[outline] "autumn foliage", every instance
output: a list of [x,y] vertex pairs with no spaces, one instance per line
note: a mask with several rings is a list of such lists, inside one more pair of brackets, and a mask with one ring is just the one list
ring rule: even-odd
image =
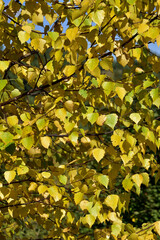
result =
[[[123,215],[129,208],[131,192],[140,194],[142,185],[148,186],[151,175],[157,183],[160,177],[160,169],[158,153],[160,146],[160,87],[158,75],[160,71],[160,59],[149,51],[149,44],[156,42],[160,46],[160,0],[154,0],[81,0],[62,1],[40,0],[21,0],[17,1],[11,0],[8,5],[0,0],[0,151],[0,211],[1,239],[19,239],[17,232],[23,222],[30,228],[30,223],[34,221],[47,231],[43,239],[57,239],[72,240],[81,239],[88,240],[92,239],[101,240],[111,239],[134,240],[155,239],[160,232],[160,222],[150,223],[144,223],[141,228],[137,229],[129,223],[124,222]],[[115,60],[124,67],[123,75],[116,80],[113,76],[113,64]],[[4,230],[4,224],[8,225],[7,231]]]

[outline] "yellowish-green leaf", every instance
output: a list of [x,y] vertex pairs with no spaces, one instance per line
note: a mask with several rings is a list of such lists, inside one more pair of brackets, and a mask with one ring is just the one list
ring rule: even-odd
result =
[[36,123],[37,126],[39,131],[40,131],[45,128],[46,123],[45,120],[46,119],[41,118],[37,120]]
[[48,32],[49,37],[54,41],[56,41],[59,36],[59,33],[57,32]]
[[68,133],[74,128],[75,124],[75,123],[66,122],[64,125],[64,127],[67,133]]
[[0,91],[4,89],[4,88],[7,84],[7,80],[0,80]]
[[90,228],[91,228],[95,221],[95,217],[93,215],[89,214],[86,215],[86,216],[82,218],[82,223],[84,224],[88,224]]
[[93,155],[97,162],[98,162],[103,158],[105,154],[105,150],[100,148],[96,148],[94,149],[93,150]]
[[12,171],[7,171],[4,173],[4,177],[7,182],[10,183],[13,181],[16,175],[16,173],[13,169]]
[[33,136],[31,136],[29,137],[23,138],[21,141],[23,146],[27,149],[29,149],[27,150],[31,149],[31,147],[32,147],[34,143],[34,139]]
[[24,165],[19,165],[21,166],[17,167],[17,174],[19,175],[23,175],[29,172],[29,168],[28,167]]
[[130,191],[132,188],[133,187],[133,183],[130,178],[126,178],[122,181],[122,185],[123,187],[126,191]]
[[109,207],[111,207],[113,210],[114,212],[117,207],[119,199],[119,196],[117,195],[111,194],[113,195],[108,195],[105,199],[104,203]]
[[141,119],[141,117],[139,113],[133,113],[131,114],[130,115],[130,119],[136,123],[137,125]]
[[99,62],[98,58],[90,58],[92,59],[88,59],[86,63],[85,63],[89,70],[92,71],[97,67]]
[[60,183],[61,183],[65,185],[66,185],[67,181],[67,176],[63,175],[59,175],[58,178]]
[[60,199],[61,201],[62,195],[59,191],[58,187],[57,186],[53,186],[49,188],[48,187],[48,191],[50,195],[54,198],[55,202],[59,201]]
[[117,237],[120,233],[121,231],[121,225],[117,223],[113,223],[111,227],[111,231],[113,235]]
[[104,19],[105,15],[105,11],[103,10],[96,10],[98,11],[94,11],[90,14],[93,22],[94,22],[100,27]]
[[105,91],[105,93],[107,96],[113,91],[115,87],[115,83],[113,82],[104,82],[102,85],[102,86]]
[[103,185],[107,188],[108,186],[109,181],[109,177],[106,175],[100,174],[98,177],[98,182]]
[[88,121],[92,124],[94,124],[97,120],[99,116],[99,114],[97,113],[88,113],[87,116]]
[[55,112],[55,116],[61,120],[62,121],[64,121],[66,116],[67,112],[65,108],[59,108],[61,109],[56,109]]
[[114,129],[115,126],[118,120],[118,116],[117,115],[113,113],[114,114],[108,114],[107,116],[107,120],[106,118],[105,124],[106,124],[113,129]]
[[78,132],[72,132],[69,136],[69,138],[74,146],[76,144],[78,143]]

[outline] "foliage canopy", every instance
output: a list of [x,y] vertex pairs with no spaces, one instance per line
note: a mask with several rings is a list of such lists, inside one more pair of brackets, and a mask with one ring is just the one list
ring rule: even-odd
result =
[[[13,238],[17,239],[16,232],[22,223],[26,223],[30,227],[30,218],[47,230],[46,239],[62,239],[66,240],[83,239],[87,240],[92,239],[103,240],[108,239],[139,240],[148,239],[156,239],[156,235],[160,233],[160,222],[150,223],[144,223],[141,229],[137,229],[130,224],[123,221],[123,213],[129,209],[131,191],[140,194],[142,185],[148,186],[150,177],[155,176],[156,183],[160,177],[160,166],[158,160],[158,153],[160,146],[160,87],[158,76],[160,69],[160,59],[149,51],[148,44],[156,42],[160,46],[160,1],[150,0],[82,0],[61,1],[41,0],[37,1],[29,0],[11,1],[5,6],[4,2],[0,0],[0,77],[0,161],[1,165],[0,186],[0,223],[3,228],[4,222],[9,226],[7,231],[1,233],[1,239]],[[112,76],[114,57],[124,68],[122,76],[116,79]]]

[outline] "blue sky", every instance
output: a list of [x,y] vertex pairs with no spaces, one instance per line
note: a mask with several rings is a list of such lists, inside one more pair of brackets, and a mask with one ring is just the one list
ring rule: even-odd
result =
[[[158,47],[156,43],[153,43],[149,44],[149,47],[151,51],[157,55],[159,55],[160,57],[160,46]],[[10,1],[11,0],[4,0],[5,5],[7,5]],[[65,32],[66,26],[66,25],[64,22],[63,28],[64,28],[63,32]],[[41,29],[42,28],[38,29],[41,30]]]

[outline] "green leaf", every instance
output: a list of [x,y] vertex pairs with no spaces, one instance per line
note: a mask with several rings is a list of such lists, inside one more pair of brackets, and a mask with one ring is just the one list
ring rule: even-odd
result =
[[113,113],[114,114],[108,114],[107,116],[107,120],[106,118],[105,124],[106,124],[113,129],[114,129],[115,126],[118,120],[118,116],[117,115]]
[[13,141],[12,143],[8,143],[5,148],[6,151],[12,155],[14,153],[15,149],[15,144]]

